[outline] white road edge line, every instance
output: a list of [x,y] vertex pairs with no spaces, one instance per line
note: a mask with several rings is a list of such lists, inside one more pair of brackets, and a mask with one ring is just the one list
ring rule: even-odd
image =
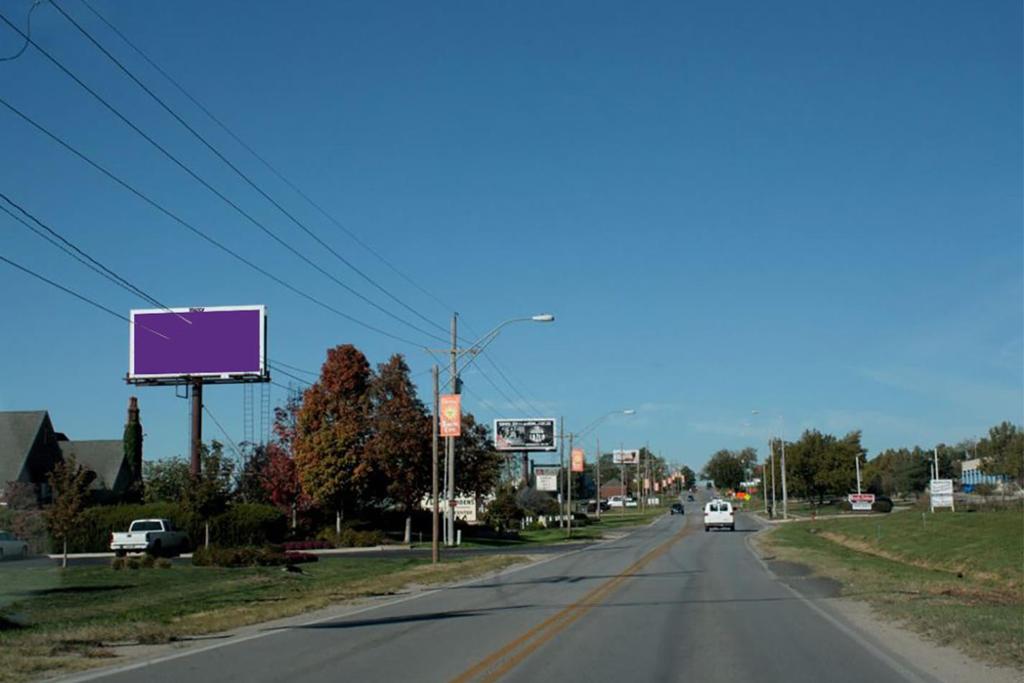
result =
[[750,541],[756,535],[763,532],[767,527],[763,525],[756,533],[745,537],[744,542],[749,552],[771,578],[791,593],[803,604],[817,614],[876,657],[883,661],[905,680],[917,683],[931,683],[936,679],[923,677],[897,660],[883,649],[868,640],[856,630],[841,621],[795,589],[783,580],[775,573],[752,547]]
[[458,588],[542,565],[557,559],[568,557],[594,547],[619,541],[640,530],[647,528],[662,518],[659,517],[649,525],[638,527],[619,537],[604,540],[563,553],[555,553],[546,558],[453,584],[434,589],[419,592],[380,604],[370,605],[342,614],[335,614],[308,621],[241,636],[230,637],[223,641],[125,665],[96,669],[92,671],[46,679],[43,683],[81,683],[147,667],[229,646],[234,645],[293,630],[331,621],[340,621],[359,614],[396,605],[425,597],[447,590]]

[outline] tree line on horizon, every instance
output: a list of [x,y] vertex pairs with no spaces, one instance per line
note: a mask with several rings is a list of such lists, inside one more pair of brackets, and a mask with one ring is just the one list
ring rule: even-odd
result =
[[[988,430],[988,434],[980,440],[965,440],[953,445],[941,444],[932,450],[918,446],[885,449],[869,460],[861,442],[861,433],[858,429],[840,437],[813,429],[805,431],[797,441],[785,441],[787,489],[790,495],[824,502],[826,498],[841,496],[856,490],[856,462],[860,462],[862,491],[884,495],[921,493],[927,488],[937,450],[939,478],[960,478],[963,461],[975,458],[982,460],[981,469],[987,474],[1003,476],[1024,487],[1024,428],[1006,420]],[[700,473],[702,477],[713,480],[718,486],[735,489],[749,477],[760,476],[762,481],[781,480],[781,442],[777,440],[771,442],[775,457],[760,461],[754,448],[735,450],[723,449],[713,453]]]

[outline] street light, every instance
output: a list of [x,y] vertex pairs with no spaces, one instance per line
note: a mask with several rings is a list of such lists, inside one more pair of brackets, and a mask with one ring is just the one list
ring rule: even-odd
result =
[[[451,339],[450,348],[446,350],[450,357],[450,373],[451,393],[456,394],[461,393],[457,364],[460,357],[469,353],[474,357],[467,366],[494,340],[505,326],[517,322],[530,322],[549,323],[555,321],[555,316],[547,312],[526,317],[511,318],[502,322],[463,350],[458,348],[457,322],[458,314],[454,313],[451,322]],[[455,469],[454,460],[454,437],[448,436],[445,451],[447,479],[446,533],[449,545],[455,544],[454,513],[455,489],[454,482]],[[437,408],[439,401],[437,383],[435,381],[435,421],[439,419]],[[437,535],[434,531],[432,542],[434,547],[434,557],[437,557]],[[435,464],[434,473],[434,491],[437,492],[437,469]],[[436,521],[438,502],[436,493],[434,499],[434,516]]]

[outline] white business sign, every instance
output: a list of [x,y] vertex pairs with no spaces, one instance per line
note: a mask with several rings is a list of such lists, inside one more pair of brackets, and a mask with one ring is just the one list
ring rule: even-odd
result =
[[556,467],[537,467],[534,471],[537,490],[553,492],[559,490],[559,482],[560,468]]
[[847,497],[853,511],[871,511],[873,503],[875,502],[875,494],[849,494]]
[[949,479],[932,479],[929,486],[930,498],[930,503],[932,511],[941,507],[947,507],[955,511],[953,495],[953,481]]
[[616,464],[639,464],[640,456],[640,451],[636,449],[623,450],[617,449],[612,451],[613,461]]

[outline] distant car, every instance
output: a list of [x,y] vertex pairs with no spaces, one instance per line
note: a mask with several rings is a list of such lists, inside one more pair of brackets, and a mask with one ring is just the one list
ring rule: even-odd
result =
[[609,508],[620,508],[625,506],[625,497],[623,496],[614,495],[609,497],[607,501]]
[[695,500],[693,495],[692,494],[687,496],[687,500],[688,502],[692,502]]
[[682,503],[673,503],[670,509],[670,515],[680,514],[684,514],[685,512],[684,508]]
[[707,503],[704,508],[704,525],[706,533],[713,528],[727,528],[731,531],[735,531],[735,520],[734,509],[731,503],[727,501],[719,499],[715,499]]
[[0,560],[17,557],[23,558],[28,556],[28,543],[17,538],[12,533],[5,531],[0,531]]

